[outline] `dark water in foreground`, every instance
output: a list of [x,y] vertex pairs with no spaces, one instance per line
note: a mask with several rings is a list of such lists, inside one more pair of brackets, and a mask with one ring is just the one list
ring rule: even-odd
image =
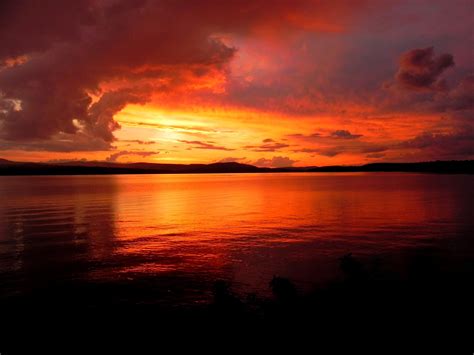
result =
[[[0,260],[1,300],[61,284],[102,285],[117,286],[119,291],[107,296],[110,302],[197,304],[208,301],[211,296],[210,285],[217,279],[228,280],[239,295],[254,292],[260,295],[269,294],[268,283],[274,274],[287,277],[303,290],[338,276],[338,257],[350,252],[363,259],[378,257],[388,261],[394,271],[403,276],[409,256],[422,251],[435,255],[452,267],[474,257],[474,177],[467,175],[430,175],[399,173],[356,173],[306,174],[232,174],[0,177]],[[123,294],[123,284],[145,289],[139,296]],[[93,293],[87,297],[101,297]]]

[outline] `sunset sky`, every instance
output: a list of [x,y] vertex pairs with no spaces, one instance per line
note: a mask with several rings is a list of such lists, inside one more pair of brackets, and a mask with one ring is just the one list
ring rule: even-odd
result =
[[0,2],[0,158],[22,161],[98,160],[115,162],[198,163],[233,161],[271,167],[345,164],[358,164],[383,161],[418,161],[474,158],[474,0],[85,0],[5,0]]

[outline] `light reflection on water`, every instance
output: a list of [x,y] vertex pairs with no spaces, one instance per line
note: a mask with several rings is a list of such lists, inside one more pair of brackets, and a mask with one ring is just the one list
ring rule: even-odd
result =
[[220,278],[229,279],[243,291],[265,292],[270,277],[276,274],[288,277],[302,284],[320,281],[333,276],[336,258],[349,252],[359,255],[381,255],[415,248],[436,247],[451,257],[472,256],[473,244],[470,239],[474,230],[474,177],[465,175],[431,175],[391,173],[295,174],[226,174],[0,177],[0,276],[9,293],[60,280],[136,280],[142,277],[169,275],[203,278],[210,281]]

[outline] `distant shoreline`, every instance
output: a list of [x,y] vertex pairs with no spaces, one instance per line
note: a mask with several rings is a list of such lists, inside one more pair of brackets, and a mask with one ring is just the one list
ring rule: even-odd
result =
[[45,163],[16,162],[0,159],[0,176],[47,175],[101,175],[124,174],[194,174],[217,173],[272,173],[305,172],[394,172],[429,173],[442,174],[474,174],[474,160],[458,161],[440,161],[409,163],[374,163],[358,166],[333,166],[311,167],[263,168],[245,164],[235,163],[191,164],[190,165],[178,164],[132,163],[86,162]]

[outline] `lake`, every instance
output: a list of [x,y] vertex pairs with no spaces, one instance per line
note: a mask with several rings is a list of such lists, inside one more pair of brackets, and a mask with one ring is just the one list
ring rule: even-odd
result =
[[377,258],[390,261],[390,265],[401,273],[406,267],[407,255],[427,250],[454,265],[474,256],[473,236],[474,228],[474,177],[470,175],[441,175],[397,173],[276,173],[269,174],[116,175],[106,176],[34,176],[0,177],[0,275],[2,283],[2,297],[10,297],[64,283],[86,285],[132,285],[154,291],[127,296],[118,292],[112,292],[114,301],[138,303],[166,302],[185,304],[205,303],[211,296],[210,285],[216,280],[228,280],[236,293],[266,295],[269,291],[268,282],[275,274],[292,279],[301,291],[338,277],[338,259],[349,252],[361,258]]

